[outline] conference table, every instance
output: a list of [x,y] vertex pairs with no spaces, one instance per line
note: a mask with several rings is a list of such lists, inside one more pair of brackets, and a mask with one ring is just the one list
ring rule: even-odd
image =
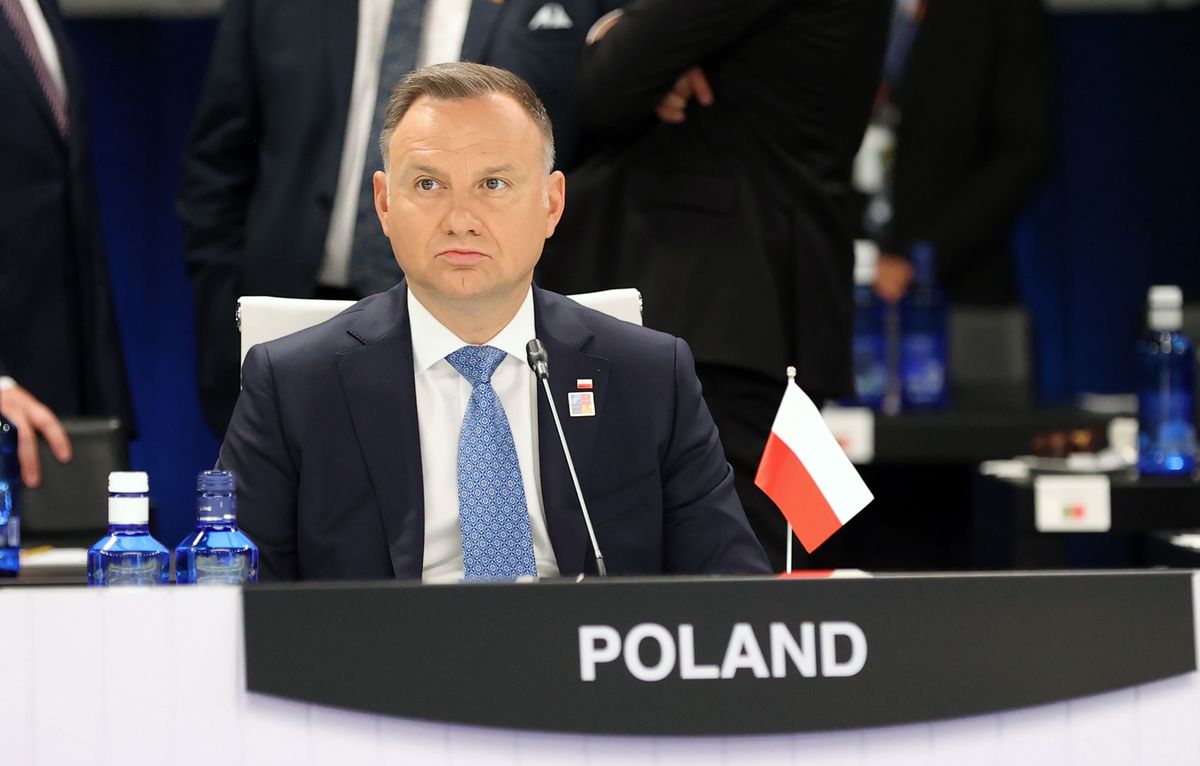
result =
[[826,421],[856,464],[893,466],[948,465],[975,465],[986,460],[1007,458],[1032,452],[1036,437],[1052,432],[1088,429],[1102,434],[1112,417],[1069,407],[992,406],[977,403],[956,405],[944,410],[914,411],[890,415],[875,413],[865,408],[849,407],[828,407],[824,409]]
[[[1187,550],[1172,551],[1164,541],[1176,533],[1200,529],[1200,481],[1194,478],[1139,477],[1133,469],[1108,473],[1083,474],[1043,473],[1013,477],[980,474],[976,479],[973,505],[974,559],[982,568],[1064,568],[1081,566],[1148,566],[1189,562]],[[1200,564],[1200,560],[1190,559],[1189,567]]]
[[946,410],[905,412],[894,415],[877,414],[863,408],[827,407],[822,411],[828,424],[875,494],[875,500],[810,559],[813,566],[851,566],[870,570],[947,571],[976,568],[1003,557],[1006,551],[983,550],[981,561],[974,509],[977,491],[974,480],[981,462],[1032,453],[1038,441],[1047,434],[1083,431],[1102,436],[1112,417],[1076,408],[990,405],[977,400],[957,402]]
[[1191,570],[863,576],[625,578],[502,584],[321,583],[134,589],[0,585],[0,628],[7,657],[4,763],[119,763],[139,754],[176,763],[533,764],[900,764],[1183,763],[1200,753],[1200,677],[1197,673],[1197,577]]

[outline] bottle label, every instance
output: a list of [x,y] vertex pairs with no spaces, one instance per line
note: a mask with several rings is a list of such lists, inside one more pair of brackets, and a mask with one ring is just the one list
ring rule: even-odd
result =
[[1196,451],[1195,429],[1192,421],[1193,399],[1187,393],[1175,391],[1167,394],[1156,393],[1144,393],[1139,399],[1139,424],[1143,439],[1147,442],[1143,447],[1162,454],[1195,455]]
[[135,585],[146,586],[162,584],[165,557],[151,554],[115,554],[110,553],[102,565],[102,585]]
[[943,399],[946,387],[945,348],[943,339],[937,335],[921,333],[906,335],[902,342],[902,382],[905,399],[910,403],[918,405],[938,403]]
[[205,553],[197,552],[195,559],[195,582],[201,584],[240,584],[253,581],[251,576],[257,574],[252,572],[249,551],[214,551]]
[[864,406],[877,407],[881,403],[886,392],[887,377],[886,353],[882,339],[875,334],[855,335],[853,345],[853,354],[855,381],[858,402]]
[[1193,398],[1191,394],[1185,391],[1175,390],[1165,394],[1157,391],[1143,392],[1139,399],[1139,416],[1143,421],[1154,422],[1184,421],[1190,423],[1193,417]]
[[0,513],[0,548],[20,548],[20,519],[14,515],[9,515],[6,513]]

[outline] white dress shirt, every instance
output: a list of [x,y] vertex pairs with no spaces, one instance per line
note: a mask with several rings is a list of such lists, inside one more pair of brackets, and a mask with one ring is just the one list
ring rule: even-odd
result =
[[[382,159],[377,153],[375,137],[371,135],[379,84],[380,69],[394,0],[359,0],[359,9],[354,68],[347,124],[323,261],[318,276],[318,283],[325,286],[344,288],[349,287],[349,264],[367,159],[382,170]],[[418,57],[418,66],[457,60],[461,55],[471,0],[428,0],[425,8]],[[21,0],[35,5],[37,0]]]
[[67,92],[59,51],[37,0],[19,0],[29,24],[39,51],[51,79],[60,91],[66,96]]
[[[410,291],[408,296],[424,492],[425,516],[423,572],[424,582],[457,582],[463,578],[464,570],[458,503],[457,462],[459,435],[473,386],[444,358],[467,344],[433,317]],[[525,346],[535,336],[534,311],[531,289],[515,317],[487,344],[507,353],[490,380],[503,406],[513,434],[529,515],[538,577],[553,577],[560,574],[548,534],[541,495],[538,442],[536,380],[526,361]]]

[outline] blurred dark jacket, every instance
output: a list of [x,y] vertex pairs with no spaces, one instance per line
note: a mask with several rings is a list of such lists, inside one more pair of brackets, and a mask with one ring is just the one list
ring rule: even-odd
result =
[[103,247],[91,169],[87,99],[80,65],[54,1],[42,0],[41,6],[61,61],[68,100],[67,137],[59,132],[48,101],[5,15],[0,14],[0,374],[12,377],[59,416],[91,415],[118,416],[132,432],[133,417]]
[[[633,285],[645,294],[645,325],[681,336],[691,344],[698,363],[754,371],[782,383],[785,365],[796,364],[801,387],[832,395],[851,391],[852,235],[848,220],[850,166],[868,119],[882,59],[890,13],[888,0],[639,0],[627,6],[624,18],[585,54],[582,93],[585,126],[609,139],[611,148],[568,176],[566,214],[541,263],[540,283],[564,293]],[[678,77],[692,66],[702,66],[716,95],[713,106],[690,105],[681,125],[660,123],[653,110]]]
[[914,240],[929,240],[937,247],[939,279],[954,303],[988,305],[1015,303],[1018,297],[1016,274],[1010,243],[1013,225],[1020,211],[1030,203],[1051,162],[1053,146],[1053,70],[1049,25],[1038,0],[930,0],[906,62],[903,79],[894,97],[901,114],[897,135],[893,222],[884,250],[904,254]]

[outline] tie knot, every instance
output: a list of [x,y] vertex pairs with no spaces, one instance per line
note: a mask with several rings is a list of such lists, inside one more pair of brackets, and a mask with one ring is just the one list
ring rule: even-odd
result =
[[495,370],[507,355],[503,350],[489,346],[465,346],[448,355],[446,359],[474,388],[484,383],[488,383]]

